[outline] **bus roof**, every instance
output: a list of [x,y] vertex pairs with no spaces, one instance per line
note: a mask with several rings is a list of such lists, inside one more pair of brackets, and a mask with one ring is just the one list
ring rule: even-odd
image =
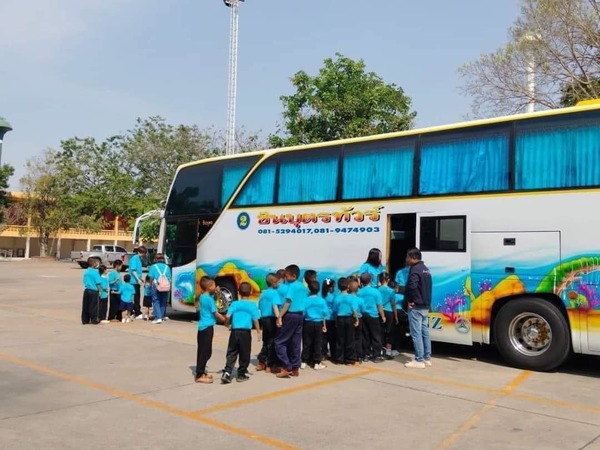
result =
[[235,159],[247,156],[258,155],[270,155],[278,153],[301,150],[308,150],[333,146],[351,144],[396,138],[422,134],[461,129],[502,123],[517,120],[523,120],[534,118],[553,116],[600,109],[600,99],[595,99],[578,102],[576,106],[564,108],[554,109],[530,113],[523,113],[492,118],[460,122],[453,124],[420,128],[403,131],[330,141],[279,148],[262,150],[244,153],[202,159],[181,165],[177,170],[194,165],[221,160]]

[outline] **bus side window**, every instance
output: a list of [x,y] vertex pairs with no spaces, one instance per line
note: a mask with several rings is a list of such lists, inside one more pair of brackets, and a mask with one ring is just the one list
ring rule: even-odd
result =
[[274,195],[276,172],[276,162],[272,161],[267,161],[260,166],[251,176],[244,186],[234,202],[234,206],[242,206],[265,205],[274,203]]
[[452,252],[466,252],[465,240],[466,234],[466,218],[463,216],[445,216],[443,217],[422,217],[420,221],[420,250],[425,251]]
[[278,204],[332,201],[337,198],[337,191],[339,156],[339,149],[335,148],[333,150],[302,152],[298,154],[285,154],[281,156],[278,191]]

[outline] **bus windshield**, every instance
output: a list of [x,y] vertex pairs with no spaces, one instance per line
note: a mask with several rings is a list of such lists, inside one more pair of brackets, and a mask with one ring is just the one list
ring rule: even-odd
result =
[[257,155],[230,161],[222,160],[207,162],[185,167],[178,171],[167,202],[165,214],[166,217],[205,214],[212,214],[220,212],[244,177],[255,163],[261,158]]

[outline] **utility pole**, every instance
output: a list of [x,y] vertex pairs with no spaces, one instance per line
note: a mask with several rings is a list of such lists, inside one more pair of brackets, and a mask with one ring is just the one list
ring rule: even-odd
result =
[[235,130],[236,110],[237,82],[238,39],[239,5],[245,0],[223,0],[225,5],[230,8],[230,35],[229,58],[228,100],[227,114],[226,145],[226,155],[236,154]]

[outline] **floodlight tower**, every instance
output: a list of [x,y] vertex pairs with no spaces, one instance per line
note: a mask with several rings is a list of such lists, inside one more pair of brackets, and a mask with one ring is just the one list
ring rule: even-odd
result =
[[9,122],[4,119],[4,118],[0,117],[0,165],[2,161],[2,144],[4,136],[7,132],[12,130],[12,127]]
[[236,154],[235,131],[236,107],[237,85],[237,70],[238,48],[238,29],[239,9],[240,3],[246,0],[223,0],[225,5],[230,8],[230,36],[229,59],[228,101],[227,115],[226,144],[226,155]]

